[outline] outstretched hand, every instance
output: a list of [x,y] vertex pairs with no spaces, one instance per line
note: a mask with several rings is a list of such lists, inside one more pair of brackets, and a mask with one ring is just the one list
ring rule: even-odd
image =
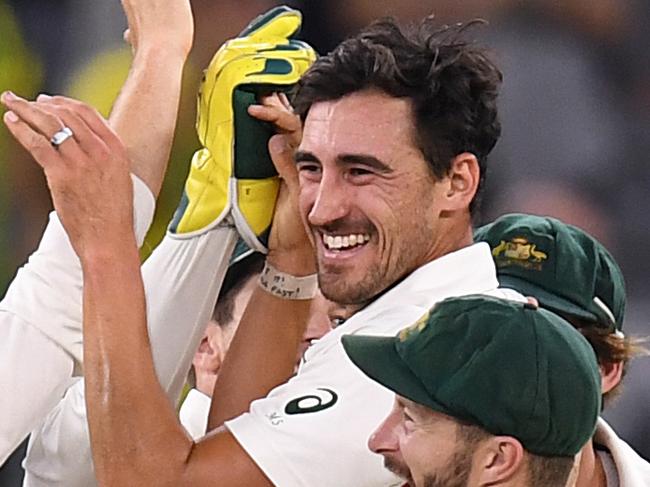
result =
[[188,54],[192,46],[194,30],[193,18],[189,0],[121,0],[128,22],[128,28],[124,34],[124,38],[132,47],[136,54],[140,48],[156,47],[164,49],[167,55],[173,50],[184,56]]
[[[135,243],[133,231],[132,183],[129,171],[129,161],[121,141],[95,109],[81,102],[63,97],[50,97],[41,95],[37,102],[31,102],[6,91],[0,99],[9,110],[4,114],[4,122],[11,133],[44,170],[54,206],[75,250],[82,262],[93,253],[102,252],[108,257],[119,245]],[[73,134],[56,146],[51,141],[54,135],[67,126]]]
[[[262,105],[251,105],[248,112],[257,119],[273,123],[278,133],[269,140],[269,148],[271,157],[281,179],[281,186],[277,201],[268,245],[269,249],[268,259],[273,263],[277,259],[282,259],[283,270],[300,274],[310,274],[315,272],[315,263],[314,250],[300,216],[298,203],[299,189],[299,180],[293,156],[302,138],[302,125],[300,119],[294,112],[284,92],[275,94],[262,98]],[[295,269],[286,268],[287,259],[295,263]]]

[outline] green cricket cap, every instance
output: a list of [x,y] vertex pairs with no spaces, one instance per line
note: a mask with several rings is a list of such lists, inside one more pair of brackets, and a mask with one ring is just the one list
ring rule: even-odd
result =
[[556,312],[575,317],[597,324],[613,332],[622,328],[626,302],[625,285],[622,272],[612,256],[603,245],[583,230],[554,218],[521,214],[509,214],[499,218],[492,223],[479,228],[474,235],[476,241],[485,241],[490,245],[501,286],[512,288],[524,294],[537,298],[541,306]]
[[392,337],[348,335],[342,337],[342,343],[350,359],[368,376],[401,396],[454,418],[480,426],[492,434],[516,437],[530,453],[548,456],[570,456],[576,454],[594,433],[601,405],[601,381],[596,357],[587,340],[566,321],[554,313],[532,305],[483,296],[468,296],[448,299],[439,303],[416,323]]

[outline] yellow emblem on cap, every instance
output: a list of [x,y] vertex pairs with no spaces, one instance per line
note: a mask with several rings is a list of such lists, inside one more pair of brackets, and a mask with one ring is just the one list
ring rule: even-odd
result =
[[541,270],[541,263],[548,258],[546,253],[537,249],[536,244],[532,244],[524,237],[515,237],[508,241],[502,240],[497,246],[492,249],[492,254],[498,266],[501,267],[511,265],[518,265],[527,268]]
[[428,324],[430,313],[428,310],[423,316],[418,319],[415,323],[405,328],[399,332],[398,338],[400,342],[404,342],[406,340],[411,336],[416,333],[418,333],[424,329]]

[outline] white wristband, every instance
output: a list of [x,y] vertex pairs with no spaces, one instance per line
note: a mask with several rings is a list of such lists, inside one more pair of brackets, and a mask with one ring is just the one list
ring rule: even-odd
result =
[[316,274],[300,277],[295,276],[279,271],[266,261],[259,278],[259,284],[261,288],[273,295],[283,299],[294,300],[305,300],[314,298],[318,289],[318,283]]

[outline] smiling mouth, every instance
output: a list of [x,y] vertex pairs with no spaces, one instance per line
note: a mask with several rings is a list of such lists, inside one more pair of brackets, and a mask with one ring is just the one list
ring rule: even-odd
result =
[[335,251],[343,251],[361,247],[367,244],[370,240],[370,235],[361,233],[357,234],[339,235],[334,235],[322,233],[321,236],[324,247],[328,250]]

